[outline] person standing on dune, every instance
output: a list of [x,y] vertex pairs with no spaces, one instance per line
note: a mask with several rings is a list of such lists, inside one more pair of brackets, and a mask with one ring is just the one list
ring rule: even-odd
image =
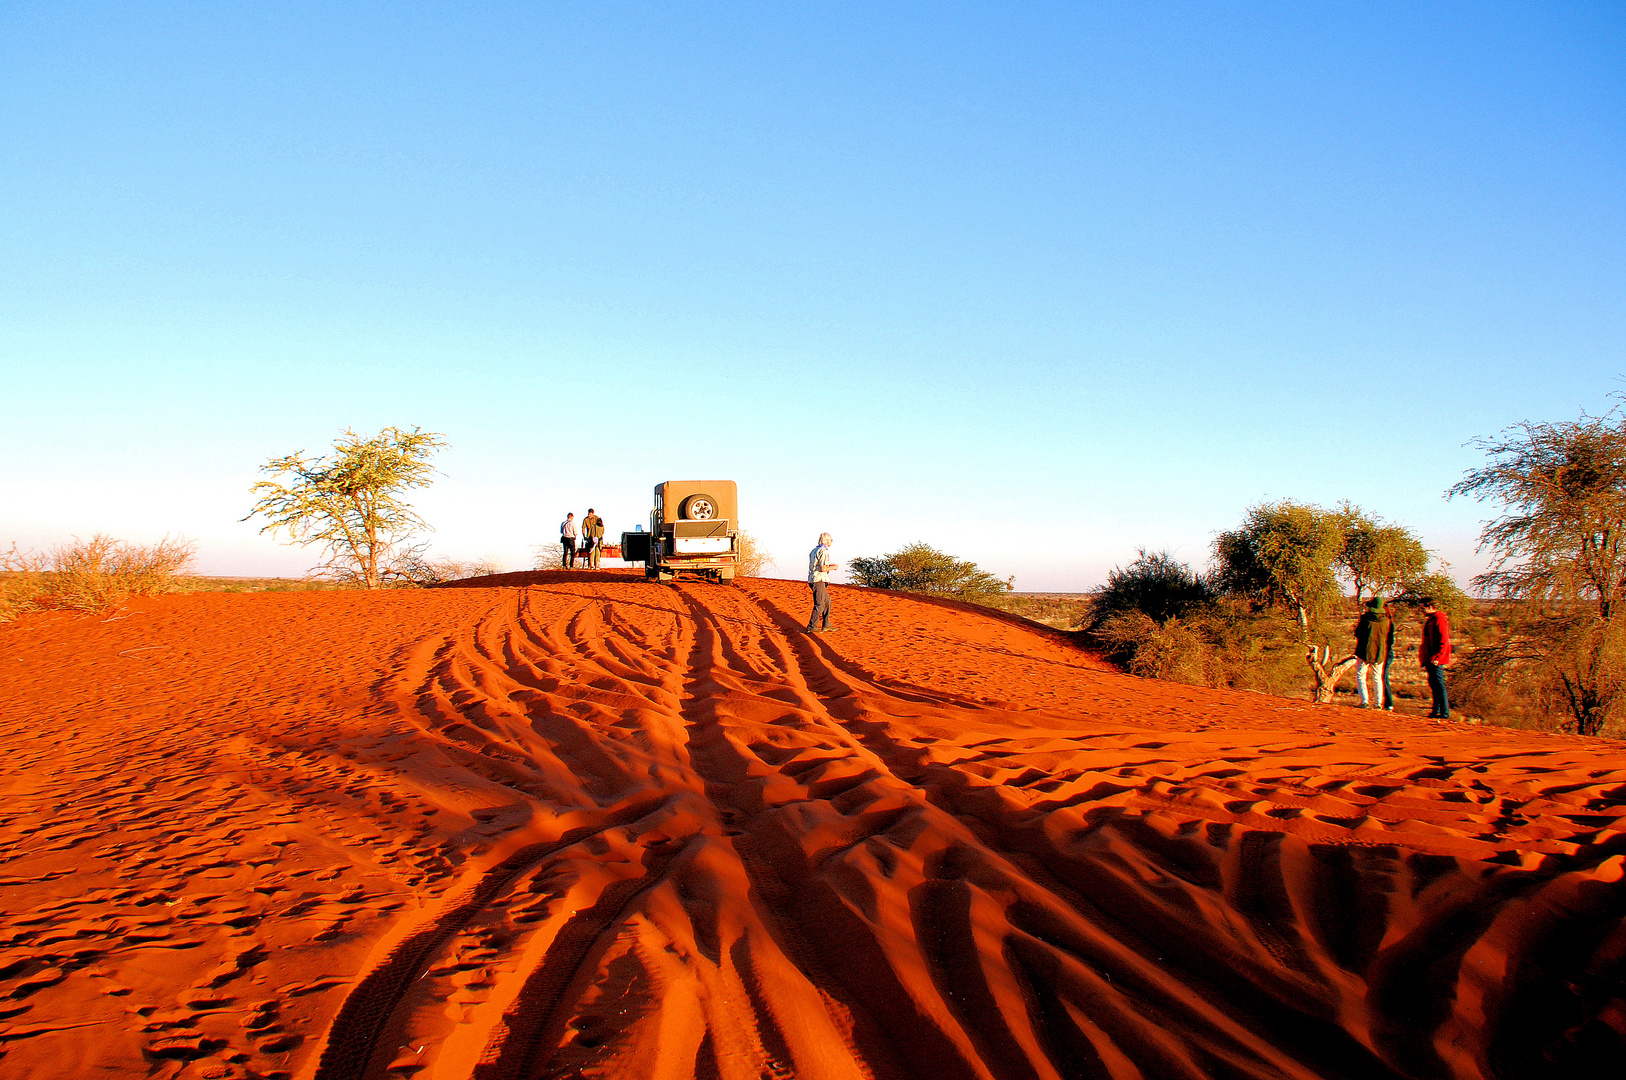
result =
[[585,547],[587,567],[595,569],[599,568],[602,539],[604,532],[604,521],[595,513],[594,508],[590,508],[582,521],[582,531]]
[[[1384,707],[1384,681],[1383,674],[1388,658],[1386,646],[1391,633],[1391,621],[1384,609],[1383,597],[1373,596],[1354,627],[1355,653],[1358,659],[1355,677],[1362,707],[1380,709]],[[1376,700],[1369,696],[1367,682],[1370,673]]]
[[830,533],[825,532],[820,535],[818,544],[810,553],[809,583],[813,594],[813,608],[807,628],[807,633],[823,633],[832,629],[829,623],[830,604],[828,590],[829,577],[838,567],[829,554],[833,539]]
[[566,569],[573,569],[575,561],[577,530],[573,512],[569,512],[560,527],[560,539],[562,551],[562,567]]
[[1394,711],[1394,698],[1390,683],[1390,676],[1391,668],[1394,657],[1394,646],[1396,630],[1395,619],[1391,615],[1385,642],[1385,661],[1382,667],[1382,681],[1383,709],[1387,711]]
[[1450,715],[1444,669],[1451,659],[1450,627],[1446,615],[1436,609],[1433,598],[1425,597],[1420,600],[1425,616],[1419,653],[1420,663],[1427,673],[1431,696],[1431,711],[1428,717],[1436,719],[1449,719]]

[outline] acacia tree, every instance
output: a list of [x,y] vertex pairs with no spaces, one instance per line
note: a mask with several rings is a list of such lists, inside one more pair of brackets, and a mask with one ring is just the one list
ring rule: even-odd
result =
[[1346,516],[1313,505],[1284,500],[1250,507],[1240,528],[1222,534],[1215,540],[1212,583],[1222,593],[1245,598],[1262,607],[1275,607],[1293,613],[1314,681],[1314,696],[1317,703],[1330,701],[1338,680],[1358,662],[1356,656],[1346,656],[1329,669],[1333,651],[1329,643],[1312,641],[1312,626],[1343,597],[1336,578],[1336,567],[1344,550]]
[[1480,549],[1495,552],[1489,569],[1474,580],[1478,588],[1512,598],[1592,607],[1600,619],[1613,618],[1626,590],[1626,422],[1617,411],[1568,423],[1515,425],[1494,438],[1477,440],[1472,444],[1488,453],[1490,464],[1470,472],[1446,494],[1500,502],[1508,512],[1486,524],[1480,535]]
[[1345,501],[1333,512],[1311,504],[1287,500],[1250,507],[1241,528],[1221,534],[1215,542],[1213,570],[1208,580],[1220,593],[1248,600],[1259,607],[1283,610],[1293,614],[1313,677],[1315,701],[1329,702],[1339,681],[1359,660],[1350,654],[1333,663],[1334,650],[1326,638],[1325,617],[1344,601],[1338,579],[1341,573],[1354,586],[1357,599],[1367,590],[1400,598],[1434,595],[1443,609],[1458,610],[1466,598],[1446,573],[1426,574],[1430,554],[1411,530],[1376,519]]
[[1352,584],[1357,603],[1368,589],[1375,595],[1394,596],[1409,589],[1426,576],[1430,553],[1410,529],[1374,518],[1347,502],[1339,506],[1338,515],[1342,520],[1343,540],[1334,564]]
[[1557,423],[1522,423],[1474,444],[1490,458],[1484,467],[1470,471],[1446,493],[1499,502],[1507,511],[1484,525],[1479,548],[1494,553],[1490,567],[1473,582],[1480,591],[1513,600],[1518,623],[1503,644],[1476,652],[1466,673],[1468,679],[1532,676],[1549,699],[1559,704],[1581,734],[1596,734],[1626,703],[1626,552],[1626,420],[1617,409],[1601,416]]
[[1344,534],[1340,516],[1313,505],[1286,500],[1250,507],[1239,529],[1221,533],[1214,543],[1214,585],[1224,593],[1248,598],[1262,605],[1284,608],[1294,614],[1304,642],[1309,643],[1312,621],[1329,608],[1340,596],[1334,568],[1342,550]]
[[883,557],[856,557],[849,561],[850,578],[857,585],[946,596],[975,601],[1009,592],[1013,587],[1013,578],[1001,579],[981,569],[974,563],[941,552],[922,542],[915,542]]
[[259,470],[276,478],[258,481],[251,490],[260,497],[244,521],[258,514],[267,520],[260,533],[286,530],[292,543],[323,546],[328,559],[317,570],[376,589],[386,582],[395,563],[406,564],[422,555],[421,547],[405,546],[414,534],[431,529],[401,497],[407,491],[428,486],[432,481],[431,455],[448,445],[440,434],[387,426],[375,436],[364,437],[348,429],[335,441],[332,454],[308,459],[303,451],[271,460]]

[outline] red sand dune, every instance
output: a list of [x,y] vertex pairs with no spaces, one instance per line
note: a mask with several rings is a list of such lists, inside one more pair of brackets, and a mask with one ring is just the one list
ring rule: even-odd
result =
[[37,616],[0,629],[5,795],[0,823],[0,1073],[7,1077],[160,1076],[761,1078],[1592,1077],[1624,1074],[1626,757],[1621,744],[1451,725],[1138,680],[1112,671],[1059,635],[975,611],[883,593],[836,590],[837,634],[805,636],[806,587],[790,582],[660,586],[608,572],[502,576],[491,587],[411,592],[195,595],[136,602],[106,617]]

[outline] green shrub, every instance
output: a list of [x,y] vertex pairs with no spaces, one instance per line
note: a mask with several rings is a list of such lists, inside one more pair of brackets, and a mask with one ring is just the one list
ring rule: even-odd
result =
[[1126,568],[1114,568],[1109,574],[1106,586],[1097,596],[1085,625],[1087,630],[1094,630],[1113,618],[1130,613],[1140,613],[1158,624],[1212,607],[1216,600],[1215,592],[1205,580],[1166,551],[1148,554],[1145,549],[1140,549],[1137,559]]
[[939,551],[922,542],[915,542],[883,557],[856,557],[850,561],[849,572],[853,583],[863,586],[946,596],[976,602],[1011,592],[1013,578],[1001,579],[977,567],[975,563],[959,559]]

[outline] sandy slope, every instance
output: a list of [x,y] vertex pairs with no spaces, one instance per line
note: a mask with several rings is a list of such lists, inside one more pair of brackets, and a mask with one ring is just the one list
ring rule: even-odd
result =
[[542,587],[181,597],[135,603],[108,620],[45,616],[0,629],[4,801],[0,813],[0,1075],[37,1076],[571,1077],[1506,1077],[1621,1075],[1626,955],[1626,753],[1619,744],[1471,729],[1136,680],[1110,671],[1058,637],[987,615],[885,594],[836,591],[837,634],[802,636],[806,587],[774,581],[664,587],[608,572],[494,578]]

